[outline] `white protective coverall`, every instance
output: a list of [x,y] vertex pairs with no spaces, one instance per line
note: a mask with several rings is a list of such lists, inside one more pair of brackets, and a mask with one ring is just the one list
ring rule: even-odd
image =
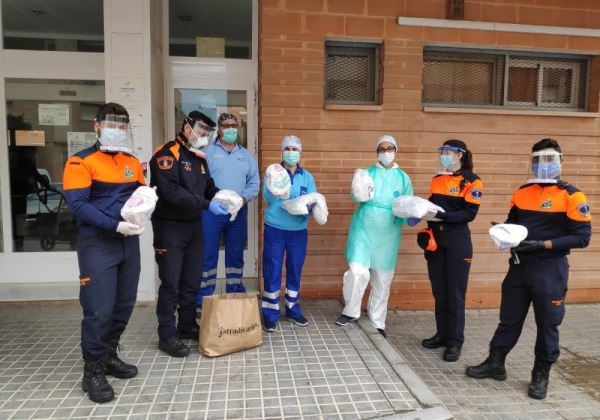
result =
[[360,317],[361,303],[367,284],[371,282],[371,291],[368,303],[368,316],[377,329],[385,329],[388,299],[402,233],[402,224],[406,221],[392,214],[392,204],[394,199],[402,195],[413,195],[413,189],[410,177],[395,164],[392,168],[386,168],[379,164],[366,168],[373,180],[375,187],[375,196],[367,202],[361,203],[359,208],[354,212],[351,222],[346,249],[346,258],[350,268],[345,273],[343,279],[343,294],[345,302],[343,314],[356,319]]

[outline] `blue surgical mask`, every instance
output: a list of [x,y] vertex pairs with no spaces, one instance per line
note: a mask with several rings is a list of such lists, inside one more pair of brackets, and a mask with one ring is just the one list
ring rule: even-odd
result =
[[556,162],[549,162],[545,163],[536,163],[532,164],[532,171],[534,176],[541,179],[555,179],[560,177],[561,171],[561,167],[560,163]]
[[287,151],[283,151],[282,158],[283,156],[283,161],[287,164],[292,166],[297,164],[299,162],[300,158],[300,152],[298,151],[289,151],[285,150]]
[[454,161],[453,156],[449,155],[440,155],[439,160],[440,165],[445,168],[448,168],[453,165]]
[[230,143],[234,143],[237,139],[237,129],[233,128],[230,128],[223,130],[223,138],[224,142],[230,144]]

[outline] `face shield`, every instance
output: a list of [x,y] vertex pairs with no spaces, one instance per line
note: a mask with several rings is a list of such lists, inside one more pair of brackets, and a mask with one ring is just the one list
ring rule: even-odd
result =
[[103,116],[96,120],[99,125],[98,140],[100,144],[99,150],[107,152],[122,152],[131,154],[133,150],[133,138],[128,117],[124,115],[115,115],[109,114]]
[[199,153],[203,153],[203,149],[208,145],[212,137],[213,131],[214,133],[214,128],[208,125],[201,121],[195,121],[186,116],[186,120],[188,124],[192,129],[189,135],[188,143],[188,147],[192,152]]
[[533,176],[528,181],[528,183],[556,183],[560,177],[561,173],[561,155],[558,151],[550,149],[539,151],[532,153],[530,164],[529,173]]
[[439,147],[438,164],[438,174],[451,174],[460,170],[461,166],[460,158],[466,153],[464,149],[457,147],[448,145],[444,145]]

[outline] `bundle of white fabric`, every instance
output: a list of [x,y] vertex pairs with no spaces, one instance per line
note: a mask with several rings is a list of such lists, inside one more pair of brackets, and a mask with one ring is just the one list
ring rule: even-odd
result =
[[269,191],[275,196],[284,200],[288,199],[291,187],[291,180],[289,175],[286,169],[279,164],[272,164],[267,167],[266,174],[266,185]]
[[393,202],[392,207],[392,211],[395,216],[403,218],[416,218],[431,221],[439,221],[439,219],[435,218],[435,214],[439,211],[444,213],[444,209],[434,204],[427,200],[417,196],[399,196]]
[[356,169],[352,182],[351,190],[354,197],[358,202],[365,202],[373,198],[375,194],[375,189],[373,180],[369,173],[366,169]]
[[231,214],[230,221],[234,221],[239,211],[243,206],[243,200],[241,196],[237,193],[235,191],[223,189],[218,191],[215,195],[213,199],[216,201],[224,203],[227,206],[230,216]]
[[124,205],[120,213],[124,220],[142,227],[145,225],[145,221],[149,219],[155,208],[158,198],[154,188],[143,186],[139,186],[133,193]]
[[328,211],[325,197],[321,194],[316,192],[303,195],[297,198],[285,201],[282,205],[282,208],[292,215],[308,215],[312,207],[312,212],[316,222],[321,225],[327,223]]
[[515,247],[522,241],[526,239],[528,234],[527,228],[521,225],[513,224],[496,224],[489,229],[489,235],[500,250],[504,250]]

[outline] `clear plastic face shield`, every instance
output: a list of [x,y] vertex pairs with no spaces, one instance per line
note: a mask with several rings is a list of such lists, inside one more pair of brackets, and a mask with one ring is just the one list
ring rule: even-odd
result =
[[126,115],[119,115],[107,114],[95,120],[97,131],[97,135],[100,145],[99,150],[106,152],[121,152],[131,154],[133,150],[133,138],[131,129],[129,119]]
[[529,173],[532,177],[526,182],[531,183],[556,183],[560,179],[561,173],[561,166],[562,154],[553,149],[546,149],[532,153],[530,162]]
[[437,174],[451,174],[460,170],[461,166],[461,158],[467,152],[463,149],[458,147],[448,145],[444,145],[438,148],[438,169]]
[[214,132],[214,128],[210,126],[199,120],[195,121],[187,116],[186,121],[191,130],[189,134],[187,134],[188,138],[188,142],[187,145],[190,150],[196,153],[203,153],[203,149],[207,146],[212,138]]

